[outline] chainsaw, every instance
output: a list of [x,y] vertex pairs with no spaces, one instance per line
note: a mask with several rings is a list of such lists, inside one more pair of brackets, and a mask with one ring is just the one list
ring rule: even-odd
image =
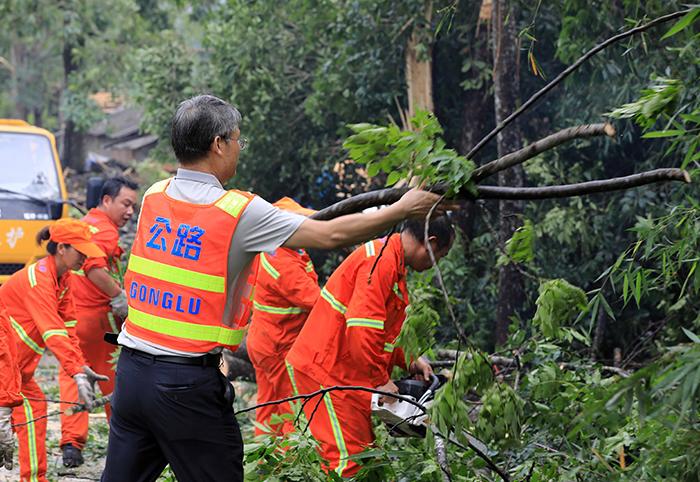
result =
[[428,419],[427,409],[432,405],[435,393],[447,380],[444,376],[432,374],[430,382],[411,379],[404,379],[394,382],[399,390],[399,394],[414,401],[425,408],[426,412],[415,405],[403,400],[398,399],[392,403],[379,403],[380,394],[372,394],[371,405],[372,413],[378,417],[387,427],[391,435],[397,437],[412,437],[425,438]]

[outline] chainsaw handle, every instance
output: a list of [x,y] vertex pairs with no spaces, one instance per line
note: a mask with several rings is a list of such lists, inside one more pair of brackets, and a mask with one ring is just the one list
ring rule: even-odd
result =
[[431,383],[429,387],[426,391],[420,398],[417,402],[422,406],[440,385],[440,380],[434,373],[430,375],[431,379],[430,381]]

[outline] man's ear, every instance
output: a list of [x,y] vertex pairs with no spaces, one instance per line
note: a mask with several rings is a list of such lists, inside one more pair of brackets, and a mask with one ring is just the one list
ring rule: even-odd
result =
[[220,155],[222,154],[222,143],[225,142],[221,136],[216,136],[213,140],[211,146],[210,145],[210,150]]

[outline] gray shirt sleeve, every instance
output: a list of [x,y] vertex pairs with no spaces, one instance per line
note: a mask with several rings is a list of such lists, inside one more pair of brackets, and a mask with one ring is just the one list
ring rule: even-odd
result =
[[284,244],[306,218],[300,215],[280,210],[261,198],[256,196],[250,203],[242,214],[232,239],[232,251],[237,252],[256,253],[263,252],[272,252]]

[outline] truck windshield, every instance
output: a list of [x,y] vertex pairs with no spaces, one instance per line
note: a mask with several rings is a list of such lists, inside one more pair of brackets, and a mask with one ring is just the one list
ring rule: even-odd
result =
[[[0,187],[9,190],[44,199],[60,199],[60,192],[58,176],[49,138],[40,135],[9,132],[0,132],[0,183]],[[16,195],[0,192],[0,198],[14,197]]]

